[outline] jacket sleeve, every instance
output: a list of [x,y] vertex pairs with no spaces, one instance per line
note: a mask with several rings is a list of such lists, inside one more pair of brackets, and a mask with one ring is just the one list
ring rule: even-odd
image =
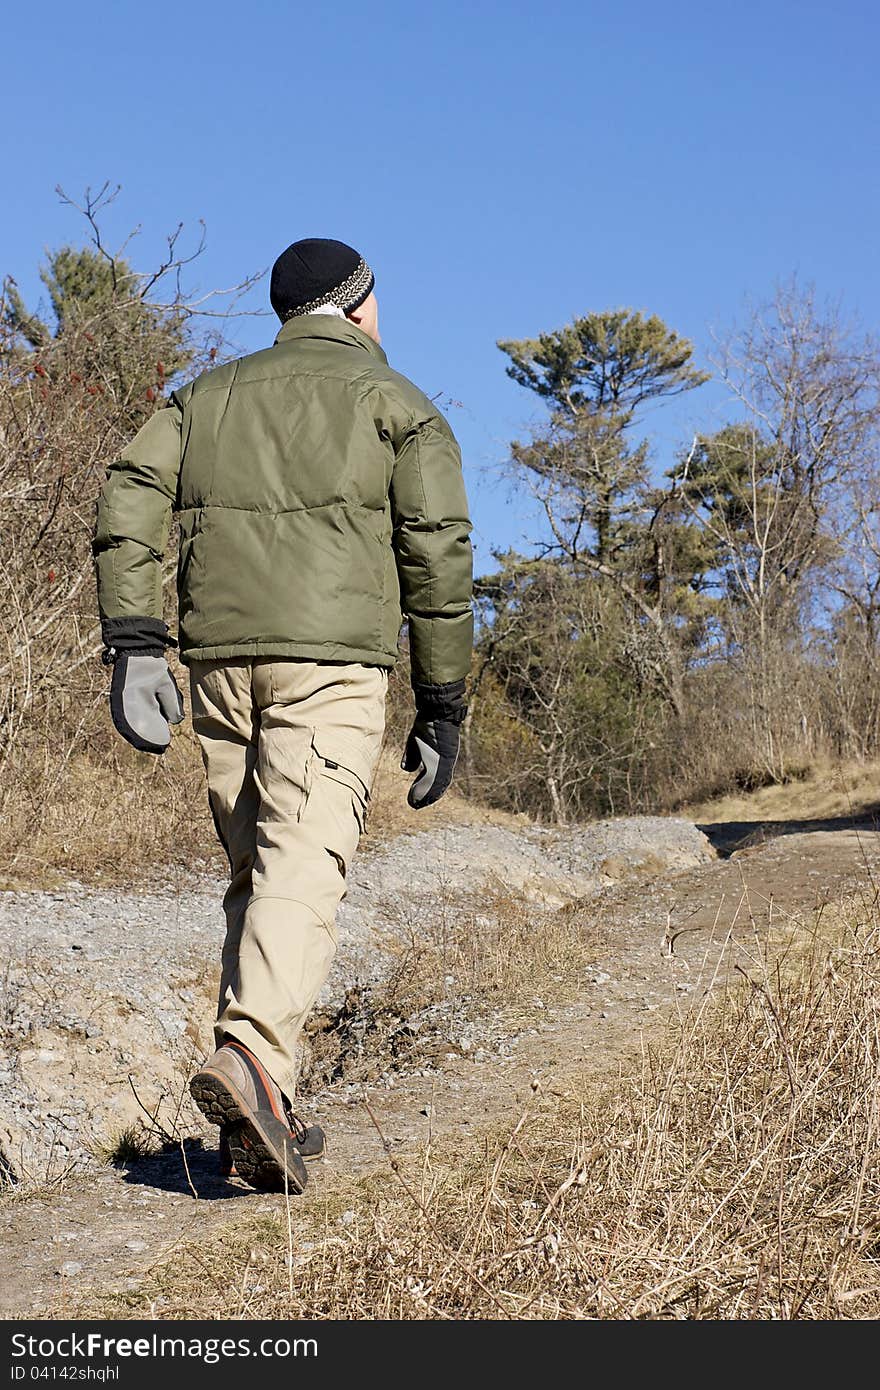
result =
[[111,465],[99,499],[93,548],[96,559],[98,602],[101,619],[146,618],[162,620],[162,558],[167,544],[181,461],[181,406],[174,395],[166,408],[155,413],[143,426],[118,460]]
[[416,412],[395,444],[395,457],[390,490],[394,548],[404,614],[408,617],[412,684],[437,686],[461,680],[469,671],[473,639],[471,530],[459,448],[450,427],[442,416],[430,409]]

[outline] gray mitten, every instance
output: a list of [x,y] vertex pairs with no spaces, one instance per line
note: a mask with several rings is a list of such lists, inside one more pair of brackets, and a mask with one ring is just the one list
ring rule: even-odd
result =
[[135,616],[116,618],[102,617],[102,632],[105,644],[102,662],[114,666],[110,695],[111,717],[118,732],[139,751],[162,754],[170,743],[170,724],[179,724],[184,717],[183,698],[164,657],[165,647],[177,645],[163,621],[151,617]]
[[162,755],[170,742],[170,724],[179,724],[184,718],[183,698],[164,656],[123,651],[115,655],[110,697],[111,717],[118,732],[137,750]]
[[417,810],[432,805],[443,796],[451,784],[460,744],[460,726],[467,714],[464,699],[465,684],[464,679],[444,685],[414,685],[417,710],[417,716],[407,741],[401,765],[403,771],[419,773],[410,788],[407,799],[410,806]]

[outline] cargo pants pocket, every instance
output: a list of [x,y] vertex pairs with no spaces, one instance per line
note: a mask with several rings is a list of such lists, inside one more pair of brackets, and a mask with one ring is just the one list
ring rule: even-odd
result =
[[346,875],[361,835],[366,828],[373,769],[358,747],[337,735],[314,732],[312,743],[313,754],[311,791],[312,815],[320,816],[326,851],[336,860],[344,879]]
[[260,798],[260,818],[266,821],[298,822],[302,819],[310,796],[315,758],[309,730],[303,728],[295,729],[282,726],[269,726],[261,730],[254,778]]

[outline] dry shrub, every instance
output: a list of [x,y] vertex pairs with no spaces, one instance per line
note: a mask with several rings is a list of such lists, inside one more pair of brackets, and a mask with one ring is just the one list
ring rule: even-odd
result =
[[293,1206],[293,1235],[283,1211],[227,1228],[190,1261],[177,1257],[137,1292],[81,1312],[139,1316],[149,1302],[162,1317],[327,1318],[556,1318],[799,1319],[875,1318],[880,1312],[880,1145],[877,1134],[880,1091],[880,970],[876,905],[857,903],[822,924],[805,951],[757,955],[749,969],[675,1025],[659,1051],[645,1051],[640,1071],[611,1083],[570,1083],[562,1096],[539,1094],[515,1125],[463,1151],[461,1140],[436,1147],[340,1191]]
[[[206,816],[192,797],[198,758],[193,742],[178,740],[163,761],[132,753],[113,732],[106,707],[109,672],[98,660],[102,646],[94,588],[91,547],[96,501],[106,470],[137,429],[162,403],[170,385],[211,365],[225,344],[214,319],[203,319],[181,289],[180,272],[192,257],[180,253],[176,232],[159,267],[138,274],[121,254],[108,252],[96,221],[114,195],[106,185],[83,206],[92,245],[51,253],[43,272],[53,311],[51,323],[27,312],[12,281],[5,281],[0,296],[0,512],[4,540],[0,582],[0,872],[6,882],[40,883],[62,872],[124,879],[136,872],[154,876],[158,862],[200,858],[211,851]],[[165,570],[166,590],[174,574],[173,551]]]

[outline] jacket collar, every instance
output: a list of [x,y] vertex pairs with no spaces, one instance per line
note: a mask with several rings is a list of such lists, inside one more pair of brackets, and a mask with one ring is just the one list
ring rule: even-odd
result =
[[276,344],[297,338],[322,339],[355,345],[364,349],[387,365],[387,358],[383,349],[373,339],[350,320],[322,314],[309,314],[289,319],[281,328],[275,340]]

